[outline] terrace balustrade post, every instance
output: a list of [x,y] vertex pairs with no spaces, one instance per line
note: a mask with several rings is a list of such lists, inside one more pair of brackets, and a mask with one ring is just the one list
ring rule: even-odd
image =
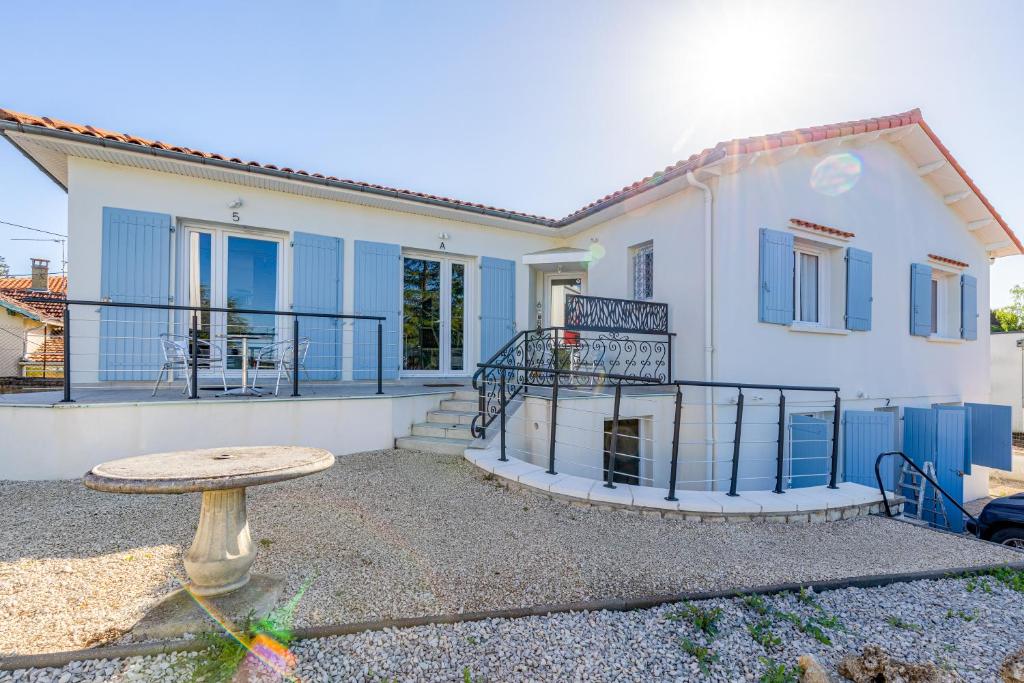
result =
[[737,490],[742,424],[742,420],[744,401],[744,395],[742,389],[739,389],[737,401],[732,462],[730,484],[730,489],[727,495],[734,497],[738,496]]
[[65,303],[63,314],[63,333],[64,337],[63,352],[64,369],[63,394],[63,399],[60,403],[69,403],[74,402],[71,397],[71,326],[70,305]]
[[828,486],[829,489],[837,489],[839,443],[840,417],[841,402],[838,390],[835,393],[833,424],[830,480]]
[[549,438],[549,466],[547,473],[551,475],[557,474],[555,467],[556,434],[559,381],[559,371],[555,367],[553,381],[551,406],[550,415]]
[[608,469],[607,480],[604,486],[611,489],[617,488],[614,484],[614,476],[617,464],[617,454],[619,431],[619,421],[622,384],[620,380],[616,385],[615,389],[613,409],[613,418],[612,431],[608,464]]
[[[190,399],[198,399],[198,358],[199,336],[198,315],[196,311],[193,311],[192,319],[191,342],[192,347],[191,352],[191,386]],[[248,359],[243,357],[242,362],[247,363]]]
[[677,471],[681,414],[682,406],[682,402],[681,387],[677,386],[676,390],[672,448],[668,496],[664,499],[668,501],[674,501],[678,500],[676,496]]
[[506,453],[506,378],[505,371],[502,369],[500,377],[500,393],[499,397],[500,403],[500,455],[499,460],[504,462],[508,460]]
[[382,384],[383,362],[383,326],[382,321],[378,320],[377,325],[377,388],[376,395],[383,395]]
[[293,318],[293,329],[292,364],[293,368],[292,379],[292,397],[300,397],[299,388],[299,318],[296,314]]
[[776,477],[776,482],[774,493],[779,494],[783,494],[784,459],[786,426],[785,412],[786,400],[784,391],[780,390],[779,402],[778,425],[777,448]]

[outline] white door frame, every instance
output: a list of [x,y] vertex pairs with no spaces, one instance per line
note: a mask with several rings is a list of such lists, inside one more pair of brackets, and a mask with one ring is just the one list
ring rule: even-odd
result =
[[580,287],[581,293],[585,294],[587,290],[587,271],[575,271],[573,272],[545,272],[543,280],[543,299],[544,303],[543,320],[544,327],[549,327],[552,325],[551,320],[551,285],[553,280],[560,279],[567,279],[576,278],[580,279]]
[[[404,266],[406,258],[437,261],[441,263],[441,317],[439,337],[439,370],[404,370],[404,296],[402,301],[399,322],[399,341],[400,377],[459,377],[472,375],[475,368],[476,357],[475,346],[475,317],[469,314],[476,309],[476,277],[475,258],[464,255],[413,249],[402,249],[402,263],[399,274],[403,281],[399,285],[399,291],[404,292]],[[450,316],[451,312],[451,264],[462,264],[464,268],[463,316],[463,368],[459,370],[451,370]]]
[[[238,237],[277,243],[277,274],[275,311],[289,309],[290,291],[288,286],[290,262],[285,248],[289,236],[284,232],[194,221],[184,221],[181,227],[184,244],[182,250],[184,256],[181,260],[181,277],[183,296],[188,305],[192,305],[191,278],[192,261],[191,238],[192,233],[205,233],[211,235],[210,282],[210,306],[217,308],[226,308],[227,265],[228,253],[228,237]],[[281,316],[275,321],[276,341],[280,341],[290,328],[289,320]],[[211,313],[210,321],[211,333],[218,327],[223,328],[226,324],[226,313]],[[226,362],[227,346],[224,337],[210,339],[211,344],[218,344]],[[225,369],[227,376],[237,378],[241,376],[241,369]],[[188,330],[191,324],[191,314],[187,312],[183,327]],[[216,376],[219,371],[201,371],[202,375]]]

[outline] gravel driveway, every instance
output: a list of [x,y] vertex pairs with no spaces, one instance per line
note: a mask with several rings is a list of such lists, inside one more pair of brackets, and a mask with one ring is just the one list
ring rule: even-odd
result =
[[[259,550],[255,571],[287,578],[289,596],[309,577],[313,581],[297,613],[298,626],[575,601],[592,598],[625,597],[974,565],[1020,560],[1020,554],[995,546],[873,517],[821,524],[704,524],[576,508],[526,492],[510,493],[459,457],[393,450],[349,455],[324,474],[250,490],[250,526]],[[117,640],[182,574],[180,555],[190,542],[200,503],[197,496],[134,496],[97,493],[73,482],[0,483],[0,624],[0,654],[24,654],[77,648]]]

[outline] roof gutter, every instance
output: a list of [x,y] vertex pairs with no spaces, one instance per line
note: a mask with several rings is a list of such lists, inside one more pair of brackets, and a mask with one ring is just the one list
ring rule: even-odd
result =
[[[30,135],[37,135],[124,151],[227,169],[235,171],[242,171],[344,190],[353,191],[434,206],[553,229],[556,221],[452,202],[434,198],[406,194],[393,190],[344,181],[225,160],[144,146],[135,144],[47,128],[32,126],[0,119],[0,131],[11,130]],[[12,140],[8,139],[49,177],[66,191],[66,187]]]

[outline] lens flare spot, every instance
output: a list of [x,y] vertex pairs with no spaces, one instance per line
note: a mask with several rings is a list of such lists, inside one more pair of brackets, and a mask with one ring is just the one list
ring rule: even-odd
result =
[[842,153],[828,156],[819,162],[812,171],[810,179],[810,187],[819,193],[829,196],[838,196],[847,192],[855,186],[861,177],[862,169],[862,162],[859,156],[853,153]]
[[589,249],[590,255],[590,263],[595,263],[601,260],[606,255],[606,250],[604,246],[599,243],[592,243]]

